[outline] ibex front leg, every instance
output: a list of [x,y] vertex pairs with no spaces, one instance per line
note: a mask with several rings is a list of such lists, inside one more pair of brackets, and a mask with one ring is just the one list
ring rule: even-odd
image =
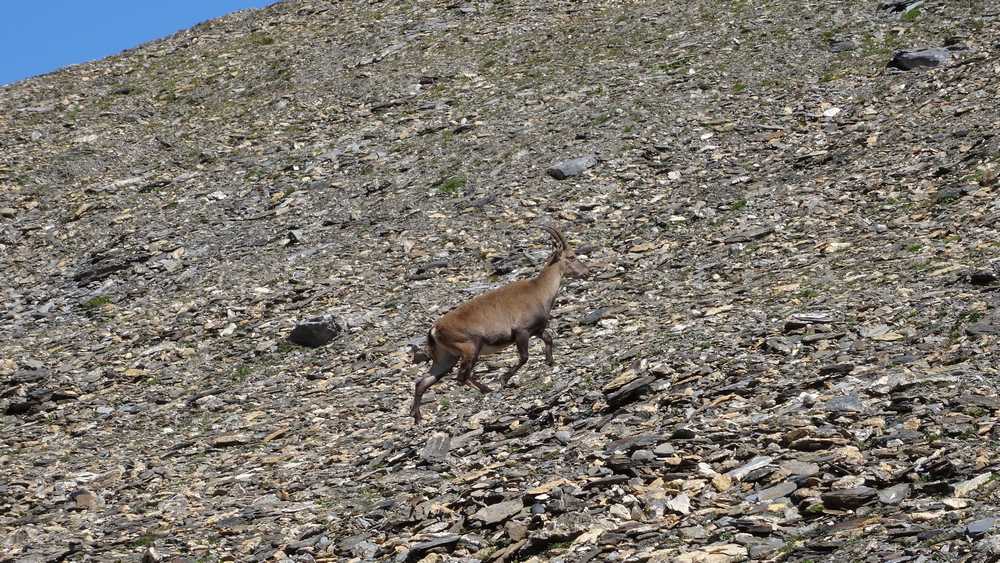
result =
[[519,357],[518,363],[509,369],[501,378],[502,387],[508,387],[510,378],[529,360],[529,342],[531,335],[528,331],[520,330],[515,330],[514,335]]
[[458,376],[458,382],[474,387],[484,394],[490,393],[492,390],[487,386],[480,382],[473,372],[474,367],[478,360],[482,347],[482,341],[477,341],[461,348],[463,353],[463,357]]
[[547,365],[554,366],[553,351],[553,341],[551,333],[547,330],[543,330],[540,334],[541,339],[545,345],[544,351]]

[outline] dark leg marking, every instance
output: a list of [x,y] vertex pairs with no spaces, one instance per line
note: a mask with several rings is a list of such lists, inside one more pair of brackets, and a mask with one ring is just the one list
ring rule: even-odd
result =
[[463,350],[463,355],[462,360],[457,378],[459,383],[466,384],[467,380],[471,375],[474,367],[478,360],[481,351],[482,341],[476,341]]
[[540,339],[544,342],[545,346],[544,350],[545,354],[546,360],[547,365],[552,366],[554,365],[553,352],[553,341],[551,333],[547,330],[543,330],[540,334]]
[[414,418],[415,424],[419,424],[421,420],[420,406],[423,395],[430,387],[445,377],[458,360],[458,357],[447,354],[442,358],[435,361],[431,369],[430,375],[418,379],[415,384],[414,400],[411,409],[411,414]]

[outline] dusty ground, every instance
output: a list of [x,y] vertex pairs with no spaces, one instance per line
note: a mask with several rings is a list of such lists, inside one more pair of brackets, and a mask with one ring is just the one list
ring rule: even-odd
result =
[[[0,88],[0,561],[246,561],[277,560],[510,561],[987,561],[1000,555],[998,333],[1000,7],[989,1],[928,1],[909,9],[866,2],[322,2],[299,0],[222,18],[108,59]],[[406,414],[414,380],[428,368],[409,364],[408,340],[423,335],[436,315],[483,289],[536,273],[550,248],[538,223],[559,224],[594,274],[565,284],[553,315],[557,367],[545,366],[538,342],[516,388],[482,397],[447,380],[428,394],[420,428]],[[329,312],[346,330],[328,346],[308,350],[285,340],[297,320]],[[946,47],[944,65],[905,71],[887,68],[895,50]],[[589,155],[597,165],[559,182],[544,172],[556,162]],[[482,362],[483,380],[494,386],[514,352]]]

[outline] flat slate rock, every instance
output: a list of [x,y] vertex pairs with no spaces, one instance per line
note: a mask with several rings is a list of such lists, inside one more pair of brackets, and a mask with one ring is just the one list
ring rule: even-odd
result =
[[482,524],[487,526],[502,522],[515,515],[523,509],[524,503],[519,499],[502,502],[488,506],[482,508],[470,516],[470,519],[482,522]]
[[332,315],[324,315],[305,320],[298,323],[293,329],[289,335],[288,340],[296,344],[313,348],[322,346],[330,342],[342,332],[342,327],[337,318]]
[[406,555],[405,561],[410,562],[418,561],[429,552],[436,549],[443,548],[449,550],[455,547],[460,540],[460,536],[456,535],[448,535],[411,545]]
[[742,479],[752,472],[767,466],[773,461],[773,457],[767,456],[758,456],[741,466],[727,472],[726,475],[737,481]]
[[878,491],[878,498],[881,503],[889,505],[897,505],[909,496],[910,489],[910,485],[904,483],[883,489]]
[[823,409],[831,412],[850,413],[864,412],[864,406],[857,394],[851,394],[832,398],[821,406]]
[[798,487],[794,482],[786,481],[775,486],[760,490],[755,493],[748,496],[746,501],[753,502],[764,502],[769,501],[786,496],[795,491]]
[[821,500],[826,508],[835,509],[854,509],[864,505],[876,498],[877,494],[876,490],[870,487],[864,486],[832,491],[821,494]]
[[568,160],[557,162],[547,169],[546,172],[549,176],[557,180],[561,180],[575,176],[594,166],[598,163],[596,157],[589,155]]
[[952,52],[945,48],[928,48],[923,49],[896,51],[888,66],[902,70],[911,70],[921,68],[931,68],[947,64],[952,61]]

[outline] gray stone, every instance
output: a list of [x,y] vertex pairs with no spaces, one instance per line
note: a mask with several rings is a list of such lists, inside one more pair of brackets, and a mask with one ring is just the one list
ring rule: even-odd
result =
[[729,234],[724,240],[724,244],[732,244],[742,242],[748,242],[766,237],[768,235],[774,232],[774,227],[770,226],[764,226],[736,232]]
[[969,277],[972,284],[977,285],[990,285],[995,283],[999,280],[995,272],[988,270],[978,270],[970,273]]
[[847,362],[830,364],[820,367],[818,371],[819,375],[843,374],[844,375],[851,373],[855,367],[854,364]]
[[242,434],[225,434],[210,438],[208,442],[211,447],[219,449],[224,448],[243,445],[250,443],[251,441],[249,436]]
[[70,495],[71,499],[74,503],[74,508],[82,510],[95,511],[98,509],[100,502],[100,498],[93,492],[86,489],[78,489]]
[[340,541],[338,545],[341,549],[350,553],[357,557],[368,560],[373,558],[379,549],[377,545],[367,540],[364,536],[359,535],[357,536],[352,536]]
[[680,528],[678,531],[683,537],[691,539],[703,539],[708,537],[708,533],[704,527],[699,525]]
[[781,463],[779,467],[789,475],[794,476],[806,477],[814,475],[818,473],[820,468],[818,464],[809,462],[804,462],[796,460],[789,460]]
[[1000,323],[979,322],[977,323],[971,324],[965,327],[965,331],[969,336],[1000,335]]
[[216,395],[207,395],[196,400],[194,403],[199,409],[210,411],[218,411],[226,405],[225,401]]
[[975,546],[979,553],[989,555],[1000,556],[1000,534],[993,534],[982,539],[976,542]]
[[656,377],[652,376],[646,376],[642,377],[638,377],[620,388],[606,395],[606,400],[610,408],[616,409],[638,400],[644,395],[650,391],[650,384],[656,381]]
[[425,555],[432,550],[440,548],[449,549],[458,544],[460,537],[457,535],[448,535],[412,545],[406,555],[405,561],[409,562],[418,561]]
[[159,563],[162,561],[162,557],[155,548],[154,546],[149,546],[145,551],[141,559],[141,563]]
[[491,505],[483,508],[474,513],[470,518],[481,522],[487,526],[501,522],[508,519],[521,511],[524,506],[519,498],[514,500],[506,501]]
[[632,461],[637,462],[647,462],[656,460],[656,455],[650,450],[641,449],[634,452],[631,457]]
[[923,49],[898,51],[894,53],[893,57],[888,66],[902,70],[910,70],[920,68],[930,68],[950,63],[952,59],[952,54],[948,49],[942,48],[929,48]]
[[966,527],[966,533],[972,537],[979,537],[991,531],[997,525],[998,518],[991,516],[992,517],[983,518],[969,523]]
[[934,199],[935,203],[947,203],[956,200],[973,192],[971,188],[964,186],[959,186],[957,187],[948,187],[937,190],[934,195]]
[[596,165],[598,161],[594,156],[590,155],[573,159],[562,161],[556,163],[545,171],[548,175],[557,180],[561,180],[581,174],[583,171]]
[[785,547],[785,541],[779,538],[770,537],[768,538],[754,538],[746,544],[749,550],[749,557],[753,560],[763,559],[772,554]]
[[954,497],[963,497],[967,496],[984,484],[991,480],[993,473],[991,472],[986,472],[972,479],[958,483],[952,486],[952,492]]
[[726,473],[730,477],[736,480],[741,480],[752,471],[765,467],[773,461],[773,458],[769,456],[756,456],[747,463]]
[[834,53],[850,51],[857,49],[857,43],[850,39],[839,39],[829,41],[829,50]]
[[7,218],[14,218],[16,215],[16,210],[8,207],[3,207],[5,208],[0,208],[0,217]]
[[673,445],[668,443],[664,443],[657,446],[653,451],[653,453],[659,456],[667,456],[671,455],[675,453],[675,449]]
[[689,496],[683,493],[682,493],[664,503],[668,509],[681,514],[689,514],[691,510],[691,504]]
[[879,3],[878,10],[885,10],[894,13],[900,13],[905,12],[917,7],[925,1],[923,0],[887,0]]
[[640,434],[616,440],[610,443],[605,449],[608,453],[615,452],[628,452],[646,448],[651,445],[659,442],[663,440],[663,436],[659,434]]
[[826,410],[832,412],[861,412],[865,409],[863,404],[857,395],[853,393],[845,396],[835,397],[826,402],[822,407]]
[[826,508],[838,510],[850,510],[861,506],[869,502],[875,498],[877,494],[876,490],[870,487],[863,486],[846,489],[830,491],[821,495],[821,500]]
[[687,427],[679,426],[672,432],[671,437],[672,439],[681,440],[687,440],[694,439],[697,435],[695,431]]
[[910,486],[905,483],[879,490],[878,495],[879,501],[884,504],[891,505],[896,505],[909,496]]
[[513,541],[519,541],[523,539],[527,536],[528,528],[524,523],[513,521],[508,521],[505,525],[505,529],[509,538]]
[[789,481],[764,489],[760,490],[753,494],[747,496],[748,502],[765,502],[786,496],[792,493],[798,488],[796,484]]
[[341,333],[342,327],[338,320],[332,315],[324,315],[302,321],[295,326],[287,338],[292,342],[307,347],[317,347],[322,346],[328,343]]
[[583,317],[580,321],[581,324],[586,325],[594,325],[604,317],[607,311],[607,308],[599,308],[592,311],[583,316]]
[[440,462],[446,459],[451,446],[451,436],[443,432],[436,432],[429,438],[420,454],[421,459],[431,462]]

